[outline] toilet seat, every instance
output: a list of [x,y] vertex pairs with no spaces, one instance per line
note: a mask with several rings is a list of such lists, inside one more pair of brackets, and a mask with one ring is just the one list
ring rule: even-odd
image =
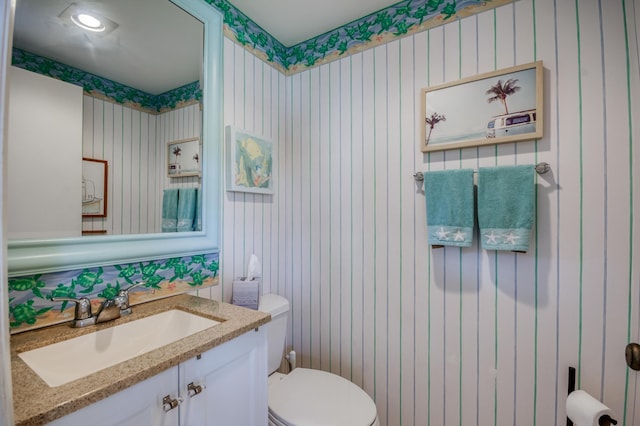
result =
[[272,423],[290,426],[328,425],[337,426],[369,426],[377,424],[377,414],[375,405],[371,398],[360,388],[351,382],[337,375],[322,371],[303,368],[297,368],[287,375],[276,373],[269,377],[269,416]]

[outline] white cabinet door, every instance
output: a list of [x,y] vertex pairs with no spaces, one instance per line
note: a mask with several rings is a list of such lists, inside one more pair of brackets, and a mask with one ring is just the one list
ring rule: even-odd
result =
[[89,424],[93,426],[141,426],[145,425],[162,426],[178,426],[179,414],[179,406],[167,412],[163,410],[162,398],[168,394],[172,398],[177,398],[179,392],[177,387],[179,367],[176,366],[153,377],[130,387],[107,398],[50,423],[50,425],[61,426],[85,426]]
[[[184,400],[180,408],[180,426],[256,426],[267,425],[268,421],[266,331],[264,326],[258,330],[246,333],[180,365],[180,392]],[[197,394],[193,391],[187,391],[190,383],[195,387],[201,386],[201,392]]]

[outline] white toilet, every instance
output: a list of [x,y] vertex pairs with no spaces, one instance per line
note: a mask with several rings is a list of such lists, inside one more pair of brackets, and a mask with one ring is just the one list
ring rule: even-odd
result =
[[360,387],[337,375],[322,371],[303,368],[296,368],[286,375],[276,372],[280,365],[283,355],[286,334],[289,303],[287,299],[272,293],[261,296],[259,310],[271,314],[272,318],[267,327],[269,376],[268,383],[269,426],[379,426],[375,403]]

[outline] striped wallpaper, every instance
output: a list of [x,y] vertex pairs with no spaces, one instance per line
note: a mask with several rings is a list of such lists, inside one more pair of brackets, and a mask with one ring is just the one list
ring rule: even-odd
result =
[[108,198],[106,218],[83,218],[83,230],[107,230],[108,234],[132,234],[161,232],[162,196],[163,189],[174,187],[199,187],[199,177],[167,178],[166,143],[172,141],[200,136],[201,116],[199,103],[155,115],[85,95],[83,99],[83,156],[108,161]]
[[[292,303],[289,343],[298,353],[299,365],[335,372],[360,385],[375,399],[382,425],[564,425],[568,366],[578,368],[578,385],[609,405],[622,425],[640,425],[637,373],[627,369],[623,359],[626,342],[640,340],[639,242],[637,178],[640,76],[639,40],[640,8],[637,0],[596,1],[522,0],[286,77],[226,38],[224,48],[224,123],[272,138],[279,144],[276,193],[272,196],[225,192],[222,256],[222,286],[212,290],[212,297],[230,300],[232,278],[242,275],[251,252],[262,259],[264,291],[285,295]],[[416,171],[549,162],[553,172],[537,177],[536,225],[528,254],[483,251],[479,247],[430,250],[426,244],[425,199],[411,175]],[[424,154],[419,151],[419,88],[541,59],[545,69],[545,137],[535,141]]]

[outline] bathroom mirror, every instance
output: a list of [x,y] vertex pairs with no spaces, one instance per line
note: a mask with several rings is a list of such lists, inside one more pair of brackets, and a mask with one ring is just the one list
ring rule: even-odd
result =
[[[200,21],[204,27],[204,42],[202,72],[200,76],[202,91],[201,100],[202,110],[200,135],[202,159],[201,163],[202,213],[202,231],[179,233],[160,233],[72,237],[57,238],[45,236],[19,240],[8,240],[8,267],[10,276],[15,276],[48,271],[67,270],[93,266],[123,263],[212,252],[218,250],[220,220],[219,215],[221,193],[222,91],[222,73],[221,69],[222,47],[222,18],[220,13],[202,0],[172,0],[172,2]],[[153,15],[148,7],[141,18],[153,20]],[[154,69],[144,69],[150,80],[154,73]],[[101,52],[97,49],[91,53],[98,56]],[[120,45],[120,49],[126,49],[126,45]],[[76,2],[80,5],[92,3]],[[139,0],[130,0],[131,4]]]

